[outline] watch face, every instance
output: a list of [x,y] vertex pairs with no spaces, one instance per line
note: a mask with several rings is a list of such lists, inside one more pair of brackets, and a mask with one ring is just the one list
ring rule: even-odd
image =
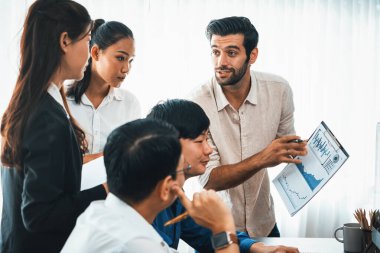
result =
[[212,236],[212,245],[214,249],[218,249],[223,248],[229,245],[230,244],[230,240],[228,234],[225,232],[221,232],[223,233],[219,233]]

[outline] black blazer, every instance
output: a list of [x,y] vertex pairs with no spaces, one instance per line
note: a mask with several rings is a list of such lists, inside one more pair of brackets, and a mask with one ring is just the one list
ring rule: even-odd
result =
[[3,194],[3,207],[1,225],[1,252],[8,253],[15,252],[59,252],[75,225],[76,219],[87,207],[91,201],[106,198],[106,193],[102,185],[80,192],[81,179],[82,159],[76,136],[69,120],[62,106],[53,99],[48,93],[38,104],[28,120],[25,129],[22,144],[23,170],[18,170],[11,168],[2,168],[1,175]]

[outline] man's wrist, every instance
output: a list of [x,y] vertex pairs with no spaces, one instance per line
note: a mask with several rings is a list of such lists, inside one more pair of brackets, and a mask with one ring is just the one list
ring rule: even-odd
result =
[[261,242],[256,242],[250,247],[250,251],[248,252],[253,253],[260,253],[264,252],[261,250],[263,250],[263,246],[266,246]]
[[[224,220],[220,222],[217,224],[213,224],[215,225],[209,228],[212,232],[213,234],[217,234],[224,231],[236,231],[235,228],[233,221],[234,220],[228,221],[230,220]],[[231,218],[232,220],[232,217]]]
[[265,159],[262,158],[263,155],[262,154],[263,151],[260,151],[260,152],[250,157],[250,161],[249,161],[251,165],[251,169],[254,170],[259,170],[267,167],[265,163],[264,162]]

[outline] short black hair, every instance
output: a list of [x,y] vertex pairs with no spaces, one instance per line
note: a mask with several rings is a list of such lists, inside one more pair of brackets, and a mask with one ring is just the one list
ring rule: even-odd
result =
[[257,47],[258,42],[259,38],[259,35],[256,29],[249,19],[245,17],[231,16],[233,17],[227,17],[225,18],[212,20],[207,26],[206,31],[206,36],[210,42],[213,35],[217,35],[224,36],[234,34],[244,34],[244,40],[243,44],[245,48],[247,57],[251,54],[252,50]]
[[104,160],[107,176],[107,181],[110,192],[128,203],[136,203],[140,202],[149,196],[153,191],[159,181],[170,175],[175,179],[176,171],[181,153],[181,146],[179,140],[178,131],[172,126],[166,122],[150,119],[139,119],[120,126],[112,131],[108,138],[104,150]]
[[209,128],[210,123],[209,119],[203,109],[197,104],[191,101],[186,100],[182,99],[171,99],[157,105],[153,107],[151,111],[147,116],[147,118],[159,119],[167,122],[173,125],[179,132],[180,138],[190,139],[194,139],[196,138]]

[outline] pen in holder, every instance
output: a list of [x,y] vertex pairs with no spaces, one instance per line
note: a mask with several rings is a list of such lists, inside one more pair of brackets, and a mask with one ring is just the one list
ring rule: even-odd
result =
[[362,234],[362,253],[380,253],[379,246],[380,238],[378,230],[380,225],[380,214],[379,210],[370,210],[368,214],[369,214],[369,223],[366,216],[366,211],[363,209],[356,209],[354,215],[357,220],[358,220]]
[[376,251],[373,251],[371,230],[367,229],[361,229],[362,233],[362,241],[363,253],[373,253]]

